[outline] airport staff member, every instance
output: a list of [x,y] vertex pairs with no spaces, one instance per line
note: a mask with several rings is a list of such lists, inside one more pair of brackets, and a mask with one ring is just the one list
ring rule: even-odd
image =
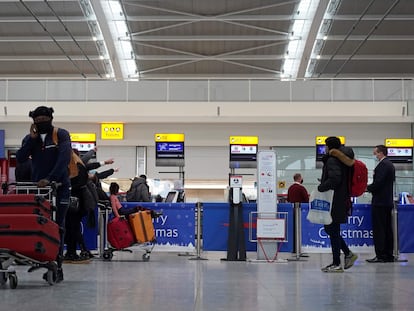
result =
[[[60,233],[61,237],[59,253],[56,260],[58,268],[55,281],[59,282],[63,281],[63,273],[62,266],[64,239],[65,217],[68,209],[70,194],[70,182],[68,168],[72,152],[70,136],[67,130],[59,128],[57,132],[58,140],[58,145],[55,144],[52,137],[54,128],[52,124],[54,110],[50,107],[40,106],[28,114],[34,120],[30,127],[30,133],[24,137],[21,148],[17,151],[16,156],[18,162],[25,162],[30,156],[32,159],[32,181],[37,183],[37,187],[44,187],[48,185],[52,182],[56,182],[60,184],[57,190],[56,205],[57,203],[56,222],[61,228]],[[43,277],[47,279],[46,273]]]
[[395,168],[392,162],[387,157],[387,148],[383,145],[376,145],[373,151],[373,154],[379,162],[374,170],[373,183],[367,186],[368,192],[372,193],[371,211],[372,219],[374,247],[376,256],[375,258],[365,260],[370,263],[394,262],[393,249],[393,241],[392,220],[391,216],[394,205],[393,196],[393,185],[395,181]]
[[291,203],[308,203],[309,201],[309,195],[306,189],[302,184],[303,183],[303,179],[300,173],[297,173],[293,175],[294,183],[290,186],[288,190],[287,201]]

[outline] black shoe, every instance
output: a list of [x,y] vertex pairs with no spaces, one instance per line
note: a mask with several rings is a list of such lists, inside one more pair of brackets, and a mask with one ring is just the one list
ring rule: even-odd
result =
[[86,258],[91,259],[95,257],[90,251],[81,251],[80,256],[82,258]]
[[377,257],[373,257],[375,258],[365,260],[369,263],[382,263],[386,262],[385,260]]

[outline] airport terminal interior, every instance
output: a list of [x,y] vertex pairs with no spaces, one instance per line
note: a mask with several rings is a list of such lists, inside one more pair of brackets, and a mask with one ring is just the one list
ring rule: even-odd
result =
[[[154,310],[158,311],[269,310],[413,310],[414,236],[411,229],[414,222],[414,172],[413,167],[414,133],[414,0],[5,0],[0,2],[0,291],[1,309],[38,310]],[[9,195],[28,193],[43,196],[53,204],[50,188],[40,189],[32,184],[15,184],[16,155],[33,122],[28,113],[39,106],[53,107],[53,126],[69,131],[72,147],[82,156],[94,147],[97,151],[90,161],[103,163],[101,167],[90,171],[91,175],[113,169],[112,174],[101,180],[102,189],[108,194],[112,182],[120,186],[118,197],[123,208],[151,209],[160,214],[149,221],[153,235],[142,242],[135,231],[130,215],[123,220],[131,239],[127,246],[118,247],[107,225],[114,222],[107,202],[100,202],[81,223],[83,239],[92,256],[87,260],[66,260],[63,265],[64,281],[56,282],[55,261],[42,262],[15,251],[5,230],[9,230],[3,211]],[[307,215],[311,204],[295,205],[287,201],[288,188],[294,184],[293,175],[301,173],[301,183],[310,194],[318,187],[327,150],[325,138],[336,135],[343,146],[352,147],[356,158],[367,166],[369,184],[373,182],[377,160],[373,154],[374,146],[384,144],[395,169],[395,181],[393,185],[392,234],[394,262],[366,262],[375,257],[371,200],[373,195],[368,191],[352,198],[352,213],[339,232],[357,258],[350,268],[327,274],[320,269],[332,263],[330,240],[322,224],[309,222]],[[151,202],[127,202],[127,193],[134,179],[146,175]],[[347,262],[341,253],[341,268]]]

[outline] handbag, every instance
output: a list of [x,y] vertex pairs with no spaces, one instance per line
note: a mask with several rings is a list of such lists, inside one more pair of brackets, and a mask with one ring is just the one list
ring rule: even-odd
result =
[[86,185],[80,188],[81,190],[81,205],[86,213],[87,213],[90,211],[94,211],[97,205],[97,201],[95,200],[95,196],[94,196]]
[[309,211],[307,215],[307,218],[311,223],[327,225],[332,223],[331,210],[334,191],[333,190],[329,190],[325,192],[320,192],[316,189],[312,191],[310,196]]

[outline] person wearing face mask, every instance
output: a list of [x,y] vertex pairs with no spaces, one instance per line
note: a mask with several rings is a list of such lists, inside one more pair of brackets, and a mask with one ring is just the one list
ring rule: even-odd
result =
[[306,189],[302,184],[303,184],[303,179],[300,173],[296,173],[293,177],[294,183],[290,186],[288,190],[287,201],[291,203],[308,203],[309,201],[309,195]]
[[[57,190],[56,205],[57,205],[56,222],[61,228],[60,232],[61,238],[59,252],[56,261],[58,267],[56,277],[56,282],[63,282],[63,274],[62,265],[64,241],[65,217],[68,209],[70,194],[70,181],[68,171],[68,165],[70,161],[72,152],[70,135],[66,129],[59,128],[57,134],[59,143],[57,146],[53,141],[52,135],[54,126],[52,124],[54,110],[50,107],[40,106],[28,114],[34,120],[30,127],[30,133],[24,137],[21,148],[17,151],[16,156],[17,161],[22,162],[26,161],[30,156],[32,160],[32,181],[36,183],[38,187],[44,187],[53,182],[59,183],[60,185]],[[47,279],[46,273],[43,277]]]
[[[324,192],[330,190],[334,190],[331,212],[332,219],[332,223],[328,225],[324,225],[325,232],[328,234],[330,238],[333,262],[320,270],[328,273],[332,272],[336,273],[341,272],[352,267],[358,256],[350,250],[341,235],[341,224],[347,223],[348,217],[347,212],[351,205],[349,182],[351,168],[354,164],[354,153],[352,148],[342,146],[339,138],[334,136],[326,138],[325,143],[328,149],[328,154],[323,160],[324,164],[320,184],[317,191]],[[340,259],[341,249],[345,256],[344,261],[344,265],[342,268]]]
[[372,263],[394,262],[393,249],[393,240],[392,221],[391,216],[394,205],[393,196],[393,187],[395,180],[395,168],[392,162],[387,157],[387,148],[383,145],[378,145],[374,147],[373,154],[378,161],[379,161],[374,170],[373,180],[372,184],[368,185],[367,190],[372,194],[371,209],[372,223],[374,246],[376,257],[366,260],[367,262]]

